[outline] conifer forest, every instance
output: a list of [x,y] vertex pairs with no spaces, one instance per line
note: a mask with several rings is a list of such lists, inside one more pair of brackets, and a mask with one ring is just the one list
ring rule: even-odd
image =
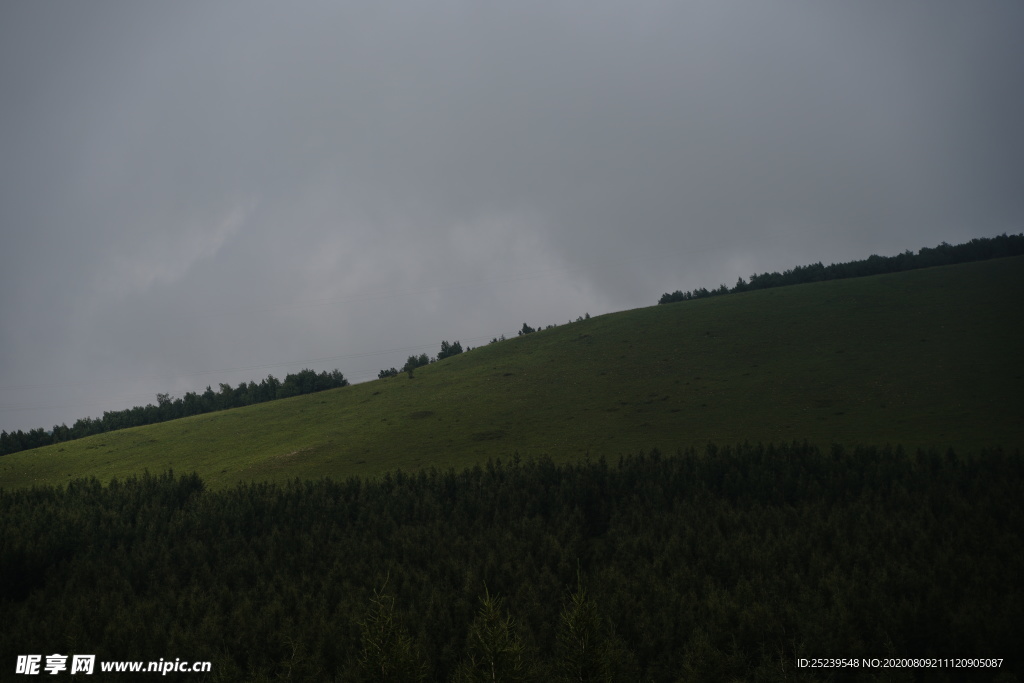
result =
[[[497,462],[461,471],[395,472],[379,480],[299,481],[209,490],[198,476],[165,472],[118,481],[76,480],[67,486],[0,491],[0,652],[90,652],[102,658],[152,660],[175,655],[213,662],[209,675],[169,674],[166,680],[339,681],[733,681],[1020,680],[1023,602],[1024,464],[1019,456],[995,450],[972,455],[891,447],[821,450],[803,443],[720,447],[558,464],[546,458]],[[1003,658],[1000,668],[854,669],[797,668],[797,660],[818,657]]]

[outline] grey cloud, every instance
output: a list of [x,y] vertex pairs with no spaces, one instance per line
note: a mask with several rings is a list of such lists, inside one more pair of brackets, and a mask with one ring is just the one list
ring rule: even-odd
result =
[[356,378],[402,361],[409,345],[513,333],[523,321],[540,324],[653,303],[664,290],[731,283],[741,275],[821,260],[829,262],[1022,229],[1022,138],[1024,61],[1016,34],[1024,13],[1016,3],[718,3],[449,3],[65,2],[6,5],[0,12],[0,181],[0,311],[0,426],[26,429],[122,407],[124,399],[298,370],[286,362],[318,359]]

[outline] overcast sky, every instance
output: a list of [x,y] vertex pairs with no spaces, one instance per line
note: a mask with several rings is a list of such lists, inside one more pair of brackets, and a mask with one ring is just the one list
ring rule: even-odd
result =
[[1024,230],[1024,5],[1019,2],[766,2],[449,1],[411,2],[23,1],[0,2],[0,427],[10,430],[50,426],[154,401],[155,397],[298,371],[340,369],[352,382],[365,381],[416,352],[436,353],[442,339],[474,346],[528,323],[534,326],[654,304],[662,292],[735,283],[737,277],[819,261],[827,263]]

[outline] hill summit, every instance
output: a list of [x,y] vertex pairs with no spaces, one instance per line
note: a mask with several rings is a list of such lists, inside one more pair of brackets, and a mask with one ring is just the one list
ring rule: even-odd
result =
[[1019,352],[1024,329],[1018,303],[1024,299],[1024,256],[866,277],[775,288],[612,313],[480,347],[398,376],[313,394],[95,436],[0,457],[0,488],[16,488],[92,475],[103,481],[145,471],[194,471],[215,488],[239,481],[378,475],[389,470],[471,466],[489,459],[548,455],[557,460],[620,455],[654,447],[667,451],[709,443],[806,441],[819,446],[898,443],[910,447],[968,450],[991,446],[1018,448],[1024,445],[1024,355]]

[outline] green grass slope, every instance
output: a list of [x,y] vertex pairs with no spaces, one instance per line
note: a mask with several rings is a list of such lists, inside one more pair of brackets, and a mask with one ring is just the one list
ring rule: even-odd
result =
[[196,471],[214,487],[241,481],[378,475],[388,470],[472,465],[493,457],[549,455],[556,459],[628,453],[653,447],[668,450],[707,443],[806,441],[817,444],[891,443],[971,450],[989,446],[1024,447],[1024,321],[1024,256],[879,276],[779,288],[614,313],[486,346],[398,377],[270,403],[106,434],[0,457],[0,487],[15,488],[91,475],[103,480],[148,470]]

